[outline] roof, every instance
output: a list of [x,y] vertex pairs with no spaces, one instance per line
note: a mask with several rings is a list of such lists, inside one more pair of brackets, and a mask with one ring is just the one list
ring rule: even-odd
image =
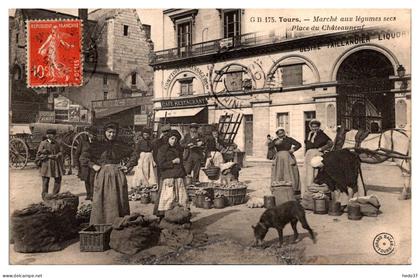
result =
[[[41,19],[75,19],[79,18],[78,16],[64,13],[46,9],[20,9],[20,10],[25,18],[26,19],[34,19],[32,20]],[[90,20],[87,21],[93,23],[96,21],[88,19]]]
[[104,65],[97,65],[96,68],[91,64],[86,64],[88,65],[85,65],[83,70],[86,72],[98,73],[115,75],[119,75],[119,74],[111,70],[111,69]]
[[133,106],[115,107],[111,107],[104,109],[98,109],[96,113],[95,111],[95,118],[99,118],[98,119],[102,118],[127,110],[140,106],[141,105],[131,105]]

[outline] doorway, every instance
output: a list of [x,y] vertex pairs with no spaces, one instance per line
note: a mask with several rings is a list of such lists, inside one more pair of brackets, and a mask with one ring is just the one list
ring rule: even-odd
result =
[[360,129],[367,130],[374,133],[382,132],[384,130],[395,127],[395,112],[394,95],[391,91],[393,85],[389,77],[394,75],[394,70],[392,65],[386,56],[379,52],[374,50],[361,50],[352,54],[343,61],[337,73],[337,79],[338,83],[337,90],[338,95],[337,100],[337,123],[348,130],[353,129]]
[[251,156],[253,155],[253,115],[246,115],[244,116],[245,122],[245,151],[246,155]]

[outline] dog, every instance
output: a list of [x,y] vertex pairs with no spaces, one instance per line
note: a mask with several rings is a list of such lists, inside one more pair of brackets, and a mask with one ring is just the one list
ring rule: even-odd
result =
[[254,246],[258,246],[263,243],[263,241],[269,229],[270,228],[274,228],[278,231],[279,239],[279,247],[281,247],[283,243],[283,229],[286,224],[290,223],[294,232],[294,236],[293,243],[298,239],[297,222],[300,221],[304,229],[307,229],[314,244],[316,241],[313,231],[308,224],[305,216],[305,212],[303,207],[296,201],[289,201],[273,208],[268,209],[262,214],[258,223],[252,226],[254,232],[255,240]]

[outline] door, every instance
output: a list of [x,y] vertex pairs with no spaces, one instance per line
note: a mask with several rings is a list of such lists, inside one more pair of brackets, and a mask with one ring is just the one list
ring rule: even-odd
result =
[[251,156],[253,155],[253,115],[245,115],[245,151],[246,155]]
[[305,141],[308,138],[310,130],[310,126],[309,125],[310,121],[316,118],[316,112],[314,111],[306,111],[304,112],[305,130]]

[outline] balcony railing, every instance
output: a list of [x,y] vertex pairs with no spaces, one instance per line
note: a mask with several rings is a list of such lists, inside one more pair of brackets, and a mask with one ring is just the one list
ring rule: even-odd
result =
[[280,35],[273,32],[266,33],[248,33],[232,37],[198,43],[187,46],[156,51],[152,60],[152,64],[156,64],[181,59],[195,57],[203,55],[215,54],[215,53],[227,51],[231,49],[247,48],[252,47],[271,44],[279,42],[288,38],[286,32]]

